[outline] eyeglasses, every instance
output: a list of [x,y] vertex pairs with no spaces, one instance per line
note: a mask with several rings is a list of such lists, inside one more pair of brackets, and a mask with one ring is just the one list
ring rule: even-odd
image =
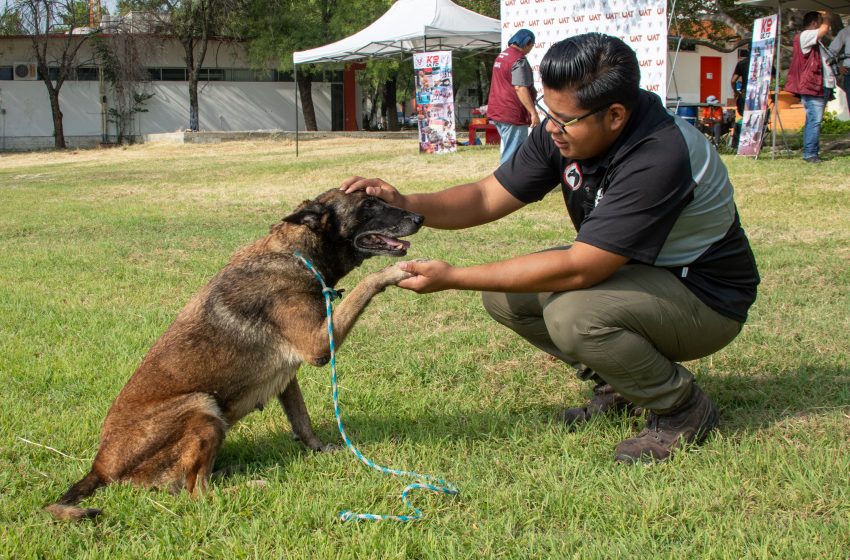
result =
[[536,107],[550,120],[564,132],[566,132],[566,128],[574,125],[580,121],[592,115],[607,109],[611,105],[607,105],[591,111],[585,114],[567,121],[563,122],[551,115],[541,104],[544,96],[540,95],[535,102]]

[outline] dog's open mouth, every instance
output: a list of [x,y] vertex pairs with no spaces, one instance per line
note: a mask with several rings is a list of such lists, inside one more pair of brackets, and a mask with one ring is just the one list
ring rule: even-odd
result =
[[404,256],[411,244],[407,241],[400,239],[377,233],[366,233],[357,237],[355,241],[355,245],[359,250],[379,254],[384,254],[398,256]]

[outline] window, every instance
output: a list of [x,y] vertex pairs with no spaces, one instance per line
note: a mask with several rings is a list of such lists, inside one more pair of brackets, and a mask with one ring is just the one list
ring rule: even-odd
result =
[[13,80],[13,66],[0,66],[0,80]]
[[161,68],[161,80],[166,81],[187,81],[186,68]]
[[79,81],[99,81],[99,73],[97,67],[78,67],[76,70],[76,79]]
[[283,82],[290,82],[294,81],[293,73],[289,72],[285,72],[276,70],[274,72],[274,81]]
[[258,81],[268,81],[261,79],[261,75],[255,75],[255,72],[249,69],[233,69],[228,71],[229,77],[229,81],[247,82]]
[[199,80],[216,81],[225,81],[225,70],[217,68],[202,68],[199,72]]
[[[201,68],[199,72],[199,81],[257,82],[294,82],[294,73],[276,70],[256,70],[248,68]],[[147,71],[151,81],[188,81],[188,73],[186,68],[171,68],[149,67]],[[324,71],[311,76],[311,81],[326,83],[343,83],[343,71]],[[97,80],[97,68],[91,67],[78,68],[78,79],[82,80],[86,79]],[[89,78],[84,76],[89,76],[88,71],[92,72]]]

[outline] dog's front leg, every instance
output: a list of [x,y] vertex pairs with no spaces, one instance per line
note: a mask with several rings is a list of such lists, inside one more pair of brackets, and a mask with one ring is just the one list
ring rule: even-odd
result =
[[307,447],[315,451],[329,451],[335,449],[335,445],[322,443],[314,433],[309,415],[296,377],[293,377],[287,387],[278,397],[281,404],[291,425],[293,432],[297,439],[301,440]]
[[[386,288],[412,276],[412,274],[401,270],[397,263],[365,277],[350,293],[345,295],[341,303],[334,308],[333,327],[334,340],[337,347],[341,346],[353,326],[372,298]],[[327,336],[317,336],[313,339],[327,341]],[[327,331],[327,319],[319,330]],[[324,349],[329,358],[329,347],[325,346]]]

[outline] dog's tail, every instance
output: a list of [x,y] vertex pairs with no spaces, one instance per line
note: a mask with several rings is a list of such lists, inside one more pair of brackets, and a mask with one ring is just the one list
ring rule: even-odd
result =
[[102,510],[90,508],[83,508],[76,506],[77,503],[95,493],[98,489],[106,484],[93,469],[85,476],[85,477],[76,483],[55,503],[46,506],[44,509],[57,519],[62,520],[71,520],[78,521],[85,518],[93,518],[100,514]]

